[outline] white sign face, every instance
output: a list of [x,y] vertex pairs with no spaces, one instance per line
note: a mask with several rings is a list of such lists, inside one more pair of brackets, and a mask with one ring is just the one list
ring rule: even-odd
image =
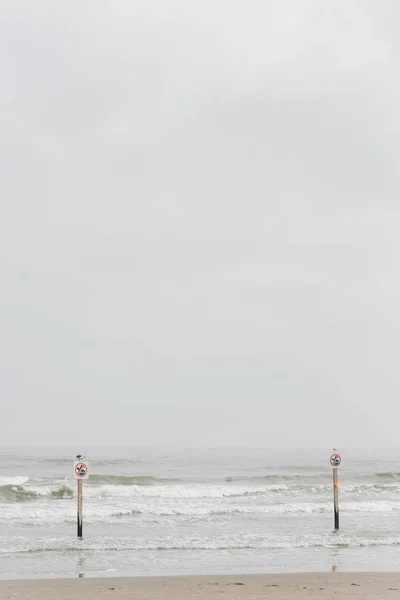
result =
[[339,467],[341,463],[341,457],[339,454],[335,453],[330,458],[330,463],[332,467]]
[[74,462],[74,477],[78,480],[89,479],[89,471],[88,462],[85,460],[79,460]]

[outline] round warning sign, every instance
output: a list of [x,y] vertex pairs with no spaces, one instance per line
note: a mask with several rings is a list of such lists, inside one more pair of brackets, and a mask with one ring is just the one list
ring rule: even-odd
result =
[[86,463],[82,461],[78,461],[74,463],[74,475],[76,479],[84,479],[89,477],[89,469],[87,463]]
[[340,465],[342,460],[340,455],[336,453],[335,453],[331,455],[330,459],[330,463],[332,467],[339,467]]

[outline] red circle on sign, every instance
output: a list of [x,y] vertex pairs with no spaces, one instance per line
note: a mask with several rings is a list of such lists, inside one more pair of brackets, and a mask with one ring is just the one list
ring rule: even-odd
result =
[[336,453],[330,456],[330,463],[332,467],[336,467],[340,466],[342,460],[340,455]]
[[87,474],[88,472],[88,468],[86,464],[82,462],[79,462],[75,467],[75,472],[76,476],[80,478],[84,478]]

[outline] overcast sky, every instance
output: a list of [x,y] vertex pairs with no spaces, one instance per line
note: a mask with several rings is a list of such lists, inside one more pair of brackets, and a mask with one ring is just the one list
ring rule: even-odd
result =
[[0,362],[0,444],[227,445],[281,447],[399,445],[400,399],[400,177],[400,3],[396,0],[202,0],[102,0],[75,2],[2,0],[0,26]]

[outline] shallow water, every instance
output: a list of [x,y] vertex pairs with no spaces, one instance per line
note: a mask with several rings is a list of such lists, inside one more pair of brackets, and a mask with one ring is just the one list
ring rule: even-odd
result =
[[0,455],[0,578],[119,575],[200,573],[325,571],[330,570],[396,570],[400,552],[400,451],[343,451],[343,463],[340,469],[340,532],[333,533],[332,470],[329,464],[330,450],[286,451],[229,449],[207,450],[146,450],[114,449],[86,449],[90,462],[90,480],[84,483],[84,540],[76,539],[76,483],[72,476],[74,452],[69,449],[3,449]]

